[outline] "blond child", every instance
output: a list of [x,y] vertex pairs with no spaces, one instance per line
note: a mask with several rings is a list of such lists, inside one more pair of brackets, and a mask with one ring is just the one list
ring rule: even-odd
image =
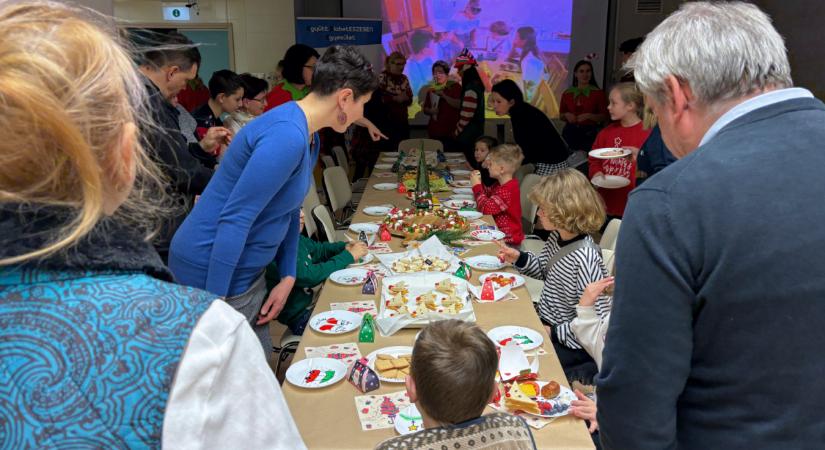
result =
[[482,413],[497,391],[495,376],[498,364],[498,358],[495,346],[481,329],[471,323],[455,320],[443,320],[428,325],[420,334],[413,349],[411,374],[406,379],[407,393],[422,416],[424,431],[385,440],[375,448],[381,450],[431,448],[471,448],[478,443],[484,448],[511,450],[536,449],[530,429],[522,419],[514,415],[498,412],[482,416]]
[[485,187],[482,183],[482,177],[480,171],[474,171],[471,176],[471,183],[478,210],[484,214],[492,215],[498,228],[505,234],[505,243],[516,246],[520,245],[524,238],[521,220],[522,216],[520,191],[518,181],[514,177],[515,171],[519,168],[524,157],[519,146],[510,144],[503,144],[496,147],[490,152],[485,161],[491,177],[496,180],[490,187]]
[[[606,216],[602,201],[585,176],[573,169],[565,169],[542,178],[530,194],[530,199],[539,205],[538,216],[543,227],[550,232],[545,246],[538,255],[528,252],[523,252],[501,245],[498,256],[503,260],[512,263],[521,273],[545,282],[536,310],[550,337],[568,379],[588,382],[597,371],[593,358],[584,350],[570,326],[576,315],[576,306],[587,285],[608,276],[602,259],[601,251],[590,235],[598,231]],[[601,317],[609,308],[609,302],[601,298],[596,304],[596,312]]]

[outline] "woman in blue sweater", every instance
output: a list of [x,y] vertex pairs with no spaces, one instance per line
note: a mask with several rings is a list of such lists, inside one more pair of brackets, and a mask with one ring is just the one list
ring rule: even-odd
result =
[[[308,190],[319,147],[318,131],[326,126],[343,133],[352,123],[362,120],[364,105],[377,86],[377,78],[366,59],[353,47],[332,46],[315,65],[311,94],[299,101],[287,103],[267,112],[243,128],[233,140],[218,170],[191,213],[174,236],[170,251],[169,266],[179,283],[204,289],[225,298],[228,303],[248,318],[259,338],[266,354],[272,349],[267,325],[281,310],[295,282],[299,229],[299,209]],[[275,259],[282,279],[267,296],[263,269]],[[367,122],[375,139],[381,134]]]

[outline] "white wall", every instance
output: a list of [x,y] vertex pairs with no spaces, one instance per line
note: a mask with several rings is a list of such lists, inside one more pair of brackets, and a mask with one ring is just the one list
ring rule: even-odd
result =
[[[196,15],[192,10],[190,23],[231,23],[233,28],[235,63],[235,72],[270,72],[274,70],[277,63],[283,56],[287,48],[294,43],[295,36],[294,25],[294,7],[293,0],[199,0],[200,13]],[[114,0],[114,16],[120,21],[136,23],[161,23],[176,26],[187,22],[164,22],[162,15],[162,3],[158,0]],[[166,5],[179,5],[183,3],[177,2]]]

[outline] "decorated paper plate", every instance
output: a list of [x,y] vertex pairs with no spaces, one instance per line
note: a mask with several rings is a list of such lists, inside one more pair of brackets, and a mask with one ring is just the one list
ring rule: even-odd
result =
[[373,175],[378,178],[397,178],[397,175],[393,173],[389,172],[377,172],[373,174]]
[[450,200],[465,200],[474,201],[474,199],[475,199],[473,195],[461,194],[457,194],[449,197]]
[[590,156],[599,159],[612,159],[621,158],[631,154],[631,150],[622,148],[604,148],[600,149],[591,150],[588,154]]
[[451,163],[466,163],[466,159],[462,158],[457,158],[457,157],[455,158],[448,158],[447,157],[446,162]]
[[454,188],[453,191],[455,194],[462,195],[473,195],[473,193],[472,188]]
[[371,253],[367,253],[366,255],[348,266],[352,267],[355,266],[359,266],[367,264],[371,262],[375,259],[375,256]]
[[465,211],[458,211],[458,215],[459,215],[470,220],[474,220],[479,219],[484,216],[481,212],[468,210],[463,210]]
[[312,329],[320,333],[327,334],[342,334],[350,332],[358,328],[362,319],[360,315],[349,311],[341,310],[335,310],[333,311],[328,311],[317,314],[310,319],[309,324]]
[[465,208],[475,208],[477,203],[473,200],[448,200],[443,202],[443,206],[451,209],[458,210]]
[[472,186],[470,180],[453,180],[450,184],[455,187],[463,187],[468,188]]
[[[569,409],[573,401],[577,399],[575,393],[567,387],[563,385],[559,386],[559,394],[552,398],[546,398],[540,395],[540,390],[550,382],[544,381],[529,382],[520,383],[523,394],[531,400],[536,402],[536,406],[540,413],[524,411],[526,414],[546,418],[551,418],[563,416],[569,414]],[[495,400],[494,405],[498,404],[506,410],[509,410],[504,401]],[[533,391],[538,391],[538,395],[527,395],[533,393]]]
[[392,164],[386,163],[379,163],[374,166],[375,169],[384,170],[388,170],[392,168]]
[[397,158],[395,157],[384,157],[380,158],[380,161],[386,163],[393,163],[395,162]]
[[514,289],[519,287],[525,284],[525,279],[521,275],[513,273],[503,272],[494,272],[482,275],[478,278],[482,285],[488,278],[492,278],[492,281],[502,287],[509,285]]
[[392,209],[392,207],[386,206],[371,206],[363,209],[364,213],[371,216],[384,216],[388,214]]
[[505,233],[498,230],[475,230],[469,234],[474,238],[481,241],[492,241],[504,239],[506,237]]
[[410,434],[424,429],[423,424],[423,419],[415,404],[412,404],[400,411],[394,420],[394,425],[397,432],[402,435]]
[[592,184],[602,188],[611,189],[616,189],[625,187],[630,184],[630,180],[624,177],[612,175],[604,175],[595,177],[591,180]]
[[343,379],[347,372],[347,366],[339,360],[328,358],[309,358],[293,363],[286,372],[286,379],[292,384],[299,387],[312,389],[321,388],[332,385]]
[[[404,383],[407,375],[404,371],[409,372],[410,362],[401,357],[409,356],[411,358],[413,348],[410,346],[394,346],[392,347],[387,347],[374,351],[367,356],[368,361],[368,365],[378,376],[380,381],[394,383]],[[380,363],[376,361],[390,361],[387,363]],[[385,357],[391,357],[391,359],[385,359]]]
[[463,169],[456,169],[451,171],[451,173],[454,175],[460,176],[469,175],[471,172],[469,170]]
[[491,255],[480,255],[471,257],[465,259],[465,261],[470,267],[474,269],[487,271],[494,270],[498,270],[504,267],[505,265],[497,256]]
[[382,155],[387,156],[392,156],[396,157],[399,156],[399,152],[397,151],[392,151],[390,152],[383,152]]
[[487,334],[490,339],[499,347],[506,345],[508,342],[513,341],[519,345],[523,350],[528,351],[537,348],[543,344],[543,336],[538,332],[529,328],[517,326],[501,326],[490,330]]
[[382,191],[389,191],[394,190],[398,188],[398,183],[378,183],[373,186],[374,189]]
[[356,268],[352,268],[350,269],[344,269],[334,272],[330,275],[329,279],[334,282],[342,285],[353,286],[361,284],[366,281],[368,271],[366,269]]
[[349,231],[358,234],[362,231],[367,234],[373,234],[378,232],[380,228],[378,224],[365,222],[363,223],[354,223],[349,226]]

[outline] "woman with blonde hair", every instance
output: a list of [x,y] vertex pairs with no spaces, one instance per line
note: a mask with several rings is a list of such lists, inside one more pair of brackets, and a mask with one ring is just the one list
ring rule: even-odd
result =
[[[568,380],[588,381],[597,372],[595,362],[584,349],[571,329],[571,323],[576,317],[576,307],[586,285],[609,276],[602,260],[600,249],[590,235],[598,232],[605,219],[605,210],[601,199],[584,175],[573,169],[565,169],[543,178],[529,195],[530,200],[539,205],[538,216],[543,227],[550,232],[545,246],[538,255],[513,249],[500,244],[499,257],[513,264],[520,273],[545,281],[539,302],[535,304],[538,315],[547,330]],[[610,305],[606,297],[596,302],[596,312],[601,317],[609,311]]]
[[138,123],[146,125],[146,93],[133,60],[110,30],[115,25],[62,3],[0,3],[0,125],[5,131],[0,146],[0,355],[4,370],[0,371],[0,423],[6,424],[0,434],[1,448],[42,448],[60,446],[92,448],[239,446],[304,448],[272,372],[255,349],[258,341],[242,317],[210,293],[174,285],[171,275],[146,239],[152,217],[164,200],[160,173],[140,144]]

